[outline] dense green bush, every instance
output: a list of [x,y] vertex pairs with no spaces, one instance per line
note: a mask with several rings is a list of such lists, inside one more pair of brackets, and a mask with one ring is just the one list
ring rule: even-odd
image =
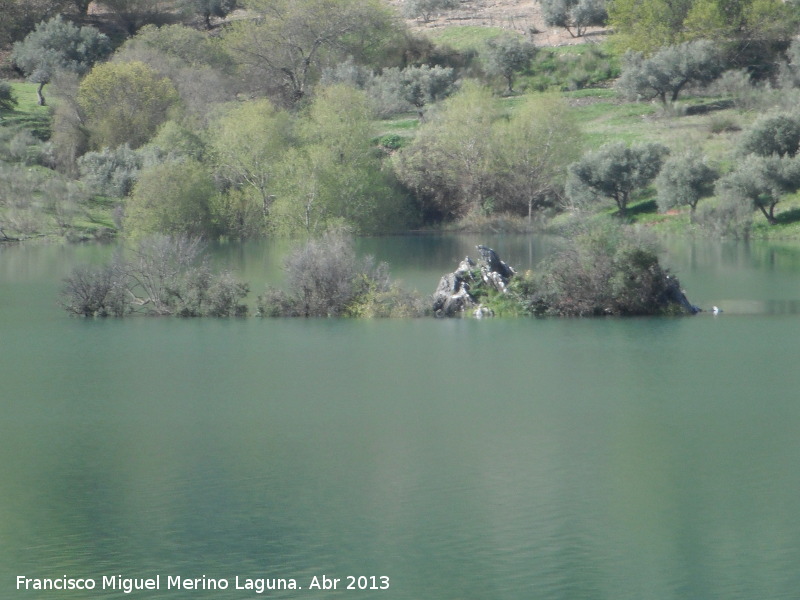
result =
[[127,196],[132,190],[141,169],[141,157],[126,144],[112,150],[107,147],[98,152],[89,152],[78,158],[78,165],[81,179],[94,194],[110,197],[121,198]]
[[745,239],[749,236],[753,221],[753,202],[745,198],[731,197],[725,197],[705,202],[699,206],[694,216],[694,222],[711,236],[718,237],[728,237],[736,239]]

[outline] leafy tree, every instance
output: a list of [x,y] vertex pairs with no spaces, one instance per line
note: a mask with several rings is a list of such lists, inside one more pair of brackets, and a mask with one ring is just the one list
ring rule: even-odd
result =
[[530,221],[535,208],[543,207],[550,203],[562,192],[565,176],[564,164],[569,164],[581,157],[582,135],[565,102],[556,95],[537,95],[528,97],[512,114],[508,122],[500,122],[494,133],[494,154],[497,158],[497,174],[498,184],[494,193],[496,208],[518,214],[526,214]]
[[342,224],[362,233],[377,232],[400,228],[406,223],[404,199],[399,195],[387,173],[382,170],[379,156],[375,151],[372,141],[375,135],[368,99],[363,92],[344,86],[332,86],[319,92],[299,128],[299,146],[287,154],[283,163],[282,184],[274,204],[273,224],[280,233],[288,234],[303,233],[314,235]]
[[507,84],[507,93],[513,93],[513,83],[517,73],[527,69],[536,52],[535,46],[515,35],[503,35],[487,41],[485,53],[485,68],[488,74],[503,77]]
[[403,14],[408,18],[422,18],[426,23],[430,21],[433,14],[443,10],[453,9],[459,6],[458,0],[404,0],[403,5]]
[[748,202],[760,211],[771,225],[776,224],[775,208],[784,195],[797,191],[800,186],[800,158],[785,156],[768,156],[748,155],[731,172],[719,179],[715,187],[715,192],[719,196]]
[[182,162],[168,162],[145,169],[140,172],[127,205],[125,227],[127,234],[135,238],[154,234],[200,236],[208,236],[214,233],[211,215],[211,202],[217,191],[211,176],[203,165],[195,161],[189,160]]
[[280,83],[284,97],[292,104],[306,97],[309,88],[317,79],[322,68],[352,54],[356,59],[364,58],[396,33],[396,23],[390,10],[379,0],[248,0],[245,5],[258,14],[258,20],[235,22],[225,36],[226,45],[250,72],[252,77]]
[[107,63],[96,66],[81,82],[78,93],[78,101],[86,117],[86,125],[90,133],[90,143],[95,148],[109,147],[113,148],[127,142],[134,149],[145,143],[154,135],[161,123],[169,119],[172,109],[179,105],[179,96],[174,86],[168,79],[161,77],[152,69],[143,63],[132,62],[128,63]]
[[141,165],[141,157],[126,145],[122,145],[113,150],[106,147],[98,152],[89,152],[78,158],[78,166],[80,171],[81,179],[93,193],[104,196],[122,198],[130,193],[136,181]]
[[[211,151],[218,176],[226,182],[237,201],[226,203],[226,230],[240,234],[250,231],[262,231],[276,194],[276,177],[292,142],[291,121],[289,115],[284,111],[276,109],[270,101],[264,99],[235,106],[210,126]],[[246,221],[258,221],[261,226]]]
[[210,30],[212,28],[211,21],[211,16],[223,18],[238,7],[238,0],[182,0],[182,5],[184,9],[192,13],[202,15],[206,28]]
[[621,217],[626,217],[628,204],[634,191],[648,185],[657,175],[669,150],[665,146],[655,143],[645,143],[628,146],[622,142],[609,142],[596,151],[587,153],[578,161],[570,165],[566,189],[567,194],[575,202],[591,201],[606,198],[613,199],[617,206]]
[[713,185],[718,176],[717,171],[706,163],[705,157],[696,151],[690,151],[685,153],[672,155],[666,159],[656,180],[658,208],[663,212],[678,206],[689,206],[693,218],[695,210],[700,199],[713,194]]
[[489,90],[469,81],[458,93],[445,100],[436,115],[420,129],[413,142],[391,157],[399,180],[414,193],[425,218],[429,220],[454,219],[484,210],[491,197],[497,182],[493,140],[496,123],[500,117],[495,100]]
[[17,103],[17,99],[10,84],[6,81],[0,80],[0,109],[5,110],[13,110]]
[[550,26],[561,27],[565,29],[574,37],[582,37],[588,27],[604,25],[608,17],[605,0],[542,0],[542,7],[546,24]]
[[689,84],[706,84],[717,78],[722,73],[722,67],[717,50],[711,42],[704,40],[698,40],[664,48],[647,59],[642,53],[630,52],[625,55],[622,73],[616,86],[630,99],[647,99],[658,98],[665,105],[669,96],[670,101],[676,101],[681,91]]
[[45,105],[45,99],[42,93],[43,87],[50,82],[57,71],[64,70],[73,72],[81,75],[87,72],[95,62],[105,57],[110,51],[110,44],[108,38],[93,27],[87,26],[79,28],[71,23],[64,21],[60,15],[50,20],[41,22],[22,42],[14,44],[12,59],[26,74],[31,82],[40,83],[37,92],[40,105]]
[[418,67],[394,68],[384,69],[382,73],[372,79],[367,88],[377,107],[377,112],[384,116],[411,110],[416,110],[421,120],[424,115],[424,110],[426,106],[449,96],[455,90],[455,71],[449,67],[423,65]]
[[746,155],[751,153],[762,156],[776,155],[794,157],[800,148],[800,116],[793,114],[784,114],[764,116],[755,121],[750,128],[743,133],[739,141],[738,147],[741,154]]

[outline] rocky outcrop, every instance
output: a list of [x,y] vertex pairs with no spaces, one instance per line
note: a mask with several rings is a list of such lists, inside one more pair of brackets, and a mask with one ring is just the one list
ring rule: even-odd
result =
[[479,244],[476,248],[481,256],[477,262],[467,256],[461,262],[456,270],[442,277],[436,290],[433,295],[433,314],[438,317],[453,317],[471,314],[477,318],[493,317],[493,312],[480,304],[476,297],[476,292],[482,288],[495,290],[505,294],[510,279],[515,275],[515,270],[501,260],[494,250]]

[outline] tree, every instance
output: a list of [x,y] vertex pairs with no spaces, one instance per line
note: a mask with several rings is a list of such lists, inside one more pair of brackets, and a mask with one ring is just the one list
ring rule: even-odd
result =
[[412,190],[421,206],[424,217],[429,220],[454,219],[484,210],[497,182],[493,138],[496,124],[500,117],[497,105],[489,90],[469,81],[455,94],[443,102],[435,117],[421,127],[412,143],[395,154],[392,158],[396,174],[402,183]]
[[771,226],[776,224],[775,208],[784,195],[797,191],[800,186],[800,161],[797,157],[748,155],[731,172],[719,179],[715,187],[716,195],[734,200],[745,200],[760,210]]
[[366,57],[389,38],[396,35],[396,23],[390,10],[379,0],[249,0],[245,5],[258,14],[258,20],[235,22],[225,36],[226,44],[243,65],[251,71],[253,77],[279,82],[286,100],[293,104],[306,97],[310,85],[315,82],[323,66],[334,63],[351,54],[357,59]]
[[142,237],[154,234],[161,234],[177,236],[182,235],[202,237],[214,234],[211,216],[211,202],[217,191],[211,176],[203,165],[193,160],[187,160],[182,162],[168,162],[145,169],[140,172],[127,206],[125,225],[126,232],[133,237]]
[[693,218],[698,202],[702,198],[713,194],[713,185],[718,176],[717,171],[706,163],[705,157],[695,150],[670,156],[666,159],[656,180],[658,206],[661,212],[680,206],[689,206]]
[[603,198],[614,199],[622,218],[626,217],[628,204],[634,191],[647,185],[656,177],[669,150],[665,146],[655,143],[645,143],[628,146],[622,142],[612,142],[602,145],[599,150],[587,153],[578,161],[569,166],[566,193],[575,202],[591,201]]
[[371,233],[403,228],[407,220],[404,199],[393,185],[388,173],[384,172],[372,141],[375,136],[372,114],[365,93],[346,86],[337,85],[320,90],[298,129],[298,146],[284,157],[280,186],[274,206],[273,225],[280,233],[289,234],[301,233],[315,235],[339,225],[344,225],[359,233]]
[[403,7],[403,14],[408,18],[422,18],[426,23],[430,21],[433,14],[443,10],[455,8],[459,6],[458,0],[404,0]]
[[[275,108],[269,100],[264,99],[235,106],[210,126],[211,152],[218,175],[230,186],[232,193],[238,192],[239,202],[228,205],[227,230],[241,232],[254,230],[263,231],[264,221],[268,216],[277,191],[275,180],[292,142],[291,120],[287,112]],[[262,223],[260,227],[244,221],[257,219]]]
[[513,83],[517,73],[527,69],[536,52],[535,46],[515,35],[504,35],[487,41],[485,55],[485,68],[488,74],[503,77],[507,84],[507,93],[513,93]]
[[210,30],[212,28],[211,21],[211,16],[223,18],[238,7],[238,0],[182,0],[182,5],[184,9],[192,13],[202,15],[206,29]]
[[561,27],[565,29],[574,37],[582,37],[588,27],[604,25],[608,17],[605,0],[543,0],[541,4],[544,15],[545,23],[550,26]]
[[179,105],[179,96],[174,86],[168,79],[161,77],[152,69],[143,63],[130,62],[126,63],[107,63],[96,66],[81,82],[78,93],[78,101],[85,114],[86,125],[90,133],[90,144],[97,149],[107,146],[113,148],[127,142],[134,149],[145,143],[154,135],[161,123],[169,119],[172,109]]
[[64,21],[60,15],[50,20],[41,22],[22,42],[15,43],[12,54],[13,62],[26,73],[30,81],[40,84],[37,91],[40,106],[45,104],[45,99],[42,93],[43,87],[50,82],[57,71],[64,70],[81,75],[87,72],[95,62],[105,57],[110,51],[110,44],[107,37],[92,26],[77,27],[71,23]]
[[418,67],[412,66],[401,69],[396,67],[384,69],[382,73],[371,80],[367,88],[370,95],[373,99],[379,114],[385,116],[411,110],[417,111],[419,117],[423,120],[425,107],[450,95],[455,90],[455,73],[453,69],[448,67],[422,65]]
[[556,95],[538,95],[527,97],[525,101],[514,110],[508,122],[500,122],[494,136],[494,154],[498,157],[497,174],[498,184],[494,195],[496,208],[517,214],[525,214],[530,222],[535,208],[544,206],[551,202],[562,192],[565,176],[564,166],[580,158],[583,137],[565,102]]
[[722,67],[717,50],[711,42],[704,40],[698,40],[664,48],[649,58],[638,52],[630,52],[625,55],[622,73],[616,85],[629,99],[646,99],[659,98],[662,104],[666,104],[668,97],[671,102],[676,101],[681,91],[689,84],[706,84],[717,78],[722,73]]
[[794,157],[800,148],[800,117],[793,114],[784,113],[782,114],[764,116],[755,121],[750,128],[743,133],[739,141],[738,148],[741,155],[754,154],[767,157],[773,155]]

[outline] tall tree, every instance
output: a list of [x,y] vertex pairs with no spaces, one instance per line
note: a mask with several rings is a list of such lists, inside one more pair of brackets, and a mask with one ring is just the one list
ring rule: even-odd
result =
[[93,148],[98,149],[107,146],[114,148],[124,143],[136,148],[147,142],[156,132],[159,126],[170,118],[171,110],[179,105],[179,96],[174,86],[168,79],[161,77],[152,69],[143,63],[132,62],[128,63],[106,63],[96,66],[81,82],[78,94],[78,101],[86,116],[85,121],[90,134],[90,142]]
[[396,35],[396,20],[390,10],[379,0],[249,0],[245,5],[258,14],[258,19],[234,23],[225,36],[226,43],[253,77],[279,82],[288,102],[295,103],[306,97],[310,85],[316,81],[322,66],[344,59],[348,55],[366,57],[389,38]]
[[105,57],[111,50],[108,38],[93,27],[87,26],[79,28],[71,23],[63,20],[60,15],[50,20],[41,22],[22,42],[14,44],[12,59],[26,74],[31,82],[40,84],[37,90],[39,105],[46,105],[42,90],[58,71],[69,71],[80,75],[86,73],[95,62]]
[[502,77],[507,85],[507,92],[512,94],[514,81],[518,73],[527,69],[536,52],[535,46],[516,35],[503,35],[487,41],[485,53],[485,69],[489,74]]

